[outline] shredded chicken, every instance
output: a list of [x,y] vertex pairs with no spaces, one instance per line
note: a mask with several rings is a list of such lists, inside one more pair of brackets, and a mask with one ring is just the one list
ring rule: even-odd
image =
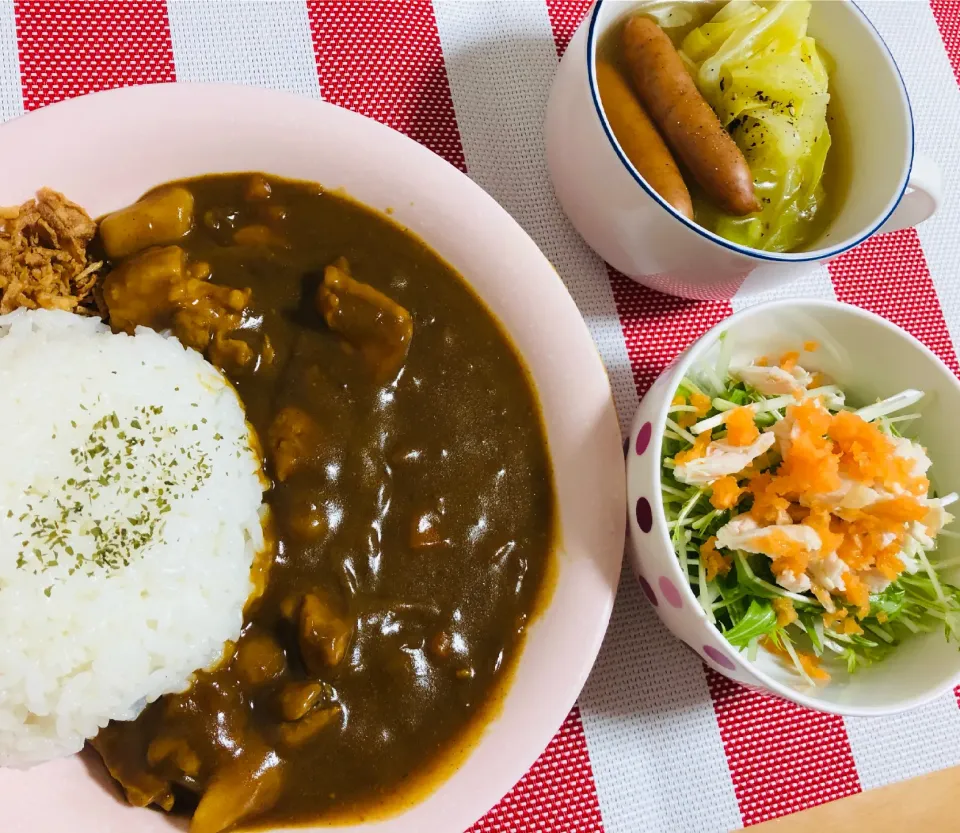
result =
[[42,188],[37,192],[37,196],[18,207],[0,208],[0,314],[8,313],[20,307],[53,309],[95,313],[93,291],[102,262],[89,263],[86,250],[97,229],[96,224],[82,208],[52,189]]
[[780,367],[759,366],[752,365],[731,369],[731,374],[764,395],[772,396],[789,394],[806,389],[812,383],[813,376],[798,364],[788,370]]
[[751,553],[768,555],[773,557],[783,553],[785,543],[797,549],[815,553],[821,547],[821,540],[816,531],[810,527],[802,524],[788,524],[765,527],[758,525],[752,518],[739,516],[718,529],[716,547],[735,549]]
[[771,432],[760,434],[754,441],[745,446],[735,446],[723,441],[711,441],[701,452],[702,456],[686,459],[678,460],[674,473],[677,480],[685,484],[709,485],[724,476],[739,473],[758,457],[773,446],[776,438]]

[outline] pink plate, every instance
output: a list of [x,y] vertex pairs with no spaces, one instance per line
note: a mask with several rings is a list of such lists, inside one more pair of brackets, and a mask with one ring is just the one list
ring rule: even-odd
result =
[[[121,89],[66,101],[0,126],[0,155],[11,161],[0,184],[0,205],[16,204],[45,184],[62,191],[96,215],[130,203],[150,187],[165,181],[204,173],[259,170],[339,188],[372,207],[393,210],[393,218],[419,235],[461,272],[504,324],[522,353],[534,378],[545,416],[559,502],[561,530],[558,578],[549,606],[531,627],[519,668],[499,714],[458,770],[432,795],[400,816],[358,827],[323,828],[325,833],[427,831],[431,833],[461,833],[501,798],[535,761],[571,709],[599,650],[612,607],[623,552],[625,489],[621,441],[607,376],[580,314],[549,262],[518,224],[474,182],[430,151],[379,123],[332,105],[271,90],[228,86],[176,84]],[[176,829],[162,814],[125,807],[103,783],[99,769],[78,758],[52,763],[27,772],[0,771],[3,831],[22,833],[147,833]]]

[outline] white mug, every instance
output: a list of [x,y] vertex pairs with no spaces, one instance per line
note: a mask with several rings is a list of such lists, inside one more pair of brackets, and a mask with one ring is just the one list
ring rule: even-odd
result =
[[827,261],[851,249],[874,234],[916,225],[934,214],[941,201],[941,175],[934,162],[915,154],[913,117],[905,85],[891,53],[863,12],[851,0],[814,0],[808,31],[835,61],[830,90],[842,109],[847,129],[851,167],[847,192],[839,211],[812,250],[790,253],[765,252],[731,243],[680,215],[648,185],[623,152],[601,108],[595,73],[596,47],[601,36],[637,2],[597,0],[574,36],[558,68],[547,107],[545,134],[548,164],[556,195],[568,217],[589,245],[614,268],[637,281],[659,291],[692,298],[722,300],[731,298],[749,277],[749,294],[775,288],[807,272],[811,263]]

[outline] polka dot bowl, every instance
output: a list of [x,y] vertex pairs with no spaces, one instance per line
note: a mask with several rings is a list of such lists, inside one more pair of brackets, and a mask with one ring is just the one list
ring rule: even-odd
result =
[[[733,363],[743,363],[762,355],[776,356],[815,340],[820,348],[803,358],[804,366],[830,375],[842,386],[850,403],[867,403],[907,388],[918,388],[926,393],[918,408],[922,414],[916,438],[925,446],[934,464],[929,475],[940,494],[960,489],[960,443],[956,443],[956,414],[960,412],[960,384],[950,369],[916,339],[885,320],[854,307],[832,302],[790,300],[761,304],[735,314],[695,342],[667,368],[643,398],[633,423],[626,452],[629,526],[628,557],[643,592],[670,631],[694,650],[709,667],[746,686],[762,689],[815,709],[838,714],[864,716],[889,714],[923,704],[952,689],[960,680],[960,650],[939,632],[913,636],[884,661],[851,675],[836,672],[828,685],[812,688],[765,650],[753,661],[729,644],[715,625],[711,624],[686,579],[672,545],[661,501],[660,466],[661,442],[668,410],[680,381],[693,365],[713,363],[717,357],[722,333],[733,338]],[[942,536],[937,557],[960,562],[960,538]],[[947,573],[947,579],[957,583],[960,575]]]

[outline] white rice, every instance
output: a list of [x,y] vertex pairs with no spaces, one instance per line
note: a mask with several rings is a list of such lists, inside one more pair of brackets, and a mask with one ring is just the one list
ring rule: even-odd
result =
[[[260,463],[241,404],[231,386],[198,353],[185,349],[175,340],[141,328],[135,336],[113,334],[99,321],[63,312],[18,310],[0,320],[0,766],[23,767],[78,751],[109,720],[132,720],[149,701],[187,687],[194,671],[217,663],[226,642],[239,636],[244,604],[252,592],[251,563],[264,544],[260,515],[263,484]],[[52,522],[58,523],[56,540],[50,540]]]

